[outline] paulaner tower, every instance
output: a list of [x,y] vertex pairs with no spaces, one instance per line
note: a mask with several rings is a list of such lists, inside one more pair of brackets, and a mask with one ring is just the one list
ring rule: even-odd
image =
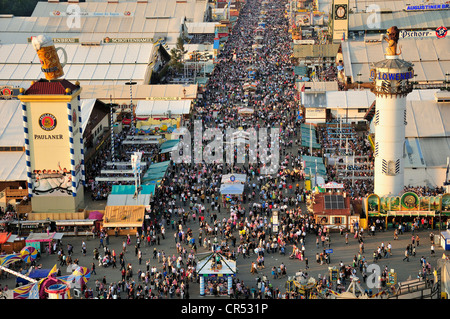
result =
[[380,196],[385,195],[397,195],[403,190],[404,184],[405,131],[406,121],[406,95],[411,92],[413,88],[412,84],[409,80],[413,78],[414,73],[413,68],[413,64],[400,59],[401,50],[397,54],[397,45],[399,37],[399,30],[394,26],[387,30],[387,36],[382,37],[388,42],[388,47],[386,50],[385,59],[374,64],[370,74],[374,84],[371,91],[376,95],[376,112],[374,117],[375,137],[375,150],[374,154],[375,158],[374,193]]

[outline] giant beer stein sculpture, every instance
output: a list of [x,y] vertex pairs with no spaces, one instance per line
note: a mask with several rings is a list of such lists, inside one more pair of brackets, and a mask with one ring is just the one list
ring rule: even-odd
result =
[[[41,64],[41,69],[44,73],[47,80],[55,80],[64,75],[63,67],[64,67],[67,61],[67,54],[65,50],[61,47],[55,48],[52,38],[44,35],[40,35],[32,38],[32,44],[36,51],[40,60]],[[57,52],[58,50],[62,50],[64,57],[65,62],[61,63]]]

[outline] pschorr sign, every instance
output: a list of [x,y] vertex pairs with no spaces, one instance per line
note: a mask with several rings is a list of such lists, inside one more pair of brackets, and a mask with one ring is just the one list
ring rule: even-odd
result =
[[430,37],[434,37],[443,38],[446,36],[447,32],[447,28],[443,26],[442,26],[434,30],[417,30],[413,31],[401,30],[399,33],[399,37],[402,38],[415,38]]
[[401,30],[399,34],[400,38],[407,38],[426,37],[436,37],[436,31],[434,30],[429,30],[411,31]]

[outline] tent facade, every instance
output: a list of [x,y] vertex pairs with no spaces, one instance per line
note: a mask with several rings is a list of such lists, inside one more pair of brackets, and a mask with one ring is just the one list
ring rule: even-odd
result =
[[170,113],[171,116],[176,116],[189,115],[191,108],[191,99],[185,100],[146,100],[138,101],[137,106],[135,112],[137,117],[161,117],[168,118]]
[[138,228],[142,227],[144,222],[145,214],[145,206],[139,205],[128,206],[122,205],[124,206],[106,206],[105,211],[103,222],[103,226],[107,231],[109,235],[113,235],[116,229],[119,235],[136,234]]
[[244,184],[222,184],[220,188],[220,193],[223,195],[242,195],[244,191]]

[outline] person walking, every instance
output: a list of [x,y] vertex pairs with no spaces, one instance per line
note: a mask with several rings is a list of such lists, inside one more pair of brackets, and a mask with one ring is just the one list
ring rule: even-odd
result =
[[435,250],[434,243],[432,243],[430,248],[431,252],[432,257],[435,253]]
[[96,267],[94,261],[91,265],[91,272],[92,276],[94,273],[96,275],[97,274],[95,269]]
[[82,245],[82,250],[83,256],[86,256],[86,244],[83,240]]
[[405,251],[404,255],[405,257],[404,256],[403,261],[407,260],[409,263],[409,252],[408,247]]

